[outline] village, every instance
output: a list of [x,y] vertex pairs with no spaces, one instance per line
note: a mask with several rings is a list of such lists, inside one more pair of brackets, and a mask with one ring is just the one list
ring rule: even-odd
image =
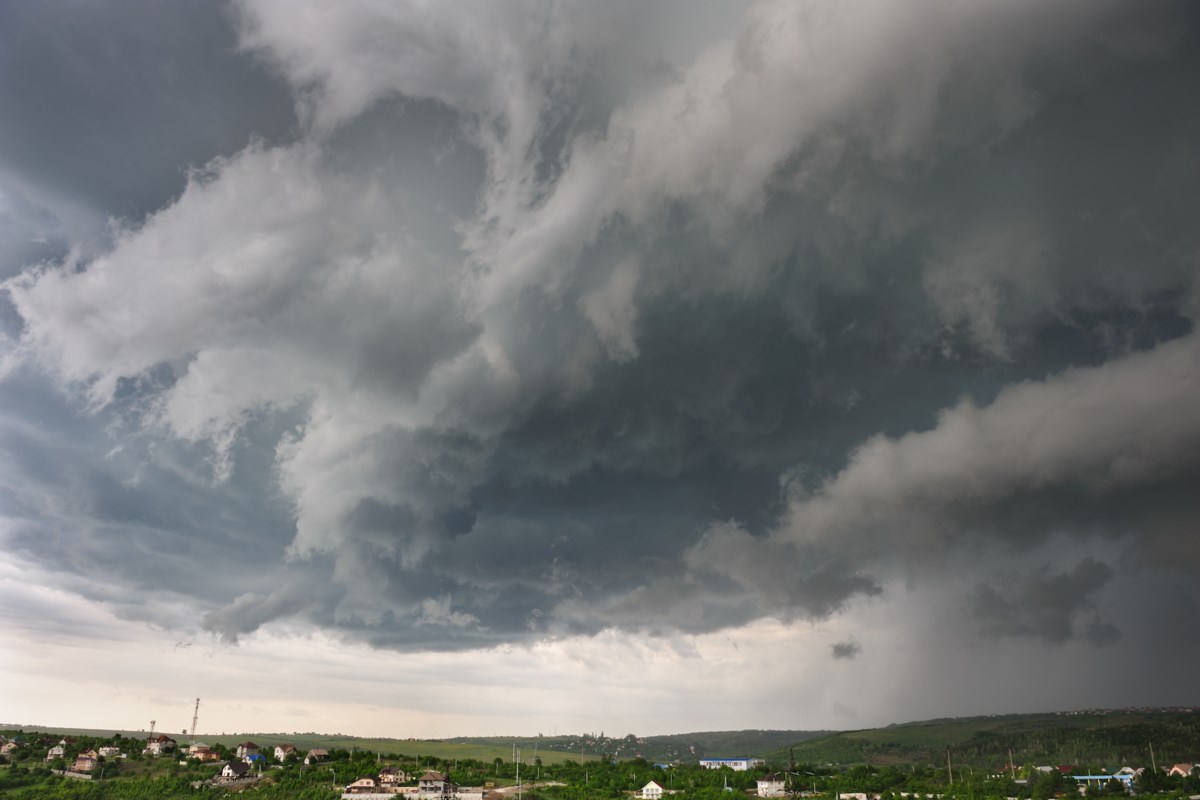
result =
[[[949,766],[949,783],[939,791],[912,791],[914,783],[888,785],[888,770],[863,771],[863,767],[799,770],[794,763],[783,768],[754,757],[702,758],[690,763],[648,763],[643,759],[570,764],[571,769],[544,769],[541,759],[461,763],[357,751],[302,748],[287,742],[261,745],[248,739],[232,746],[195,740],[182,744],[163,732],[142,738],[114,736],[103,742],[80,737],[11,733],[0,736],[0,758],[9,763],[40,763],[53,774],[76,781],[98,781],[141,768],[141,775],[150,775],[152,762],[187,775],[193,786],[238,792],[277,782],[279,776],[299,773],[305,780],[347,800],[383,800],[390,797],[417,800],[521,800],[583,788],[582,795],[659,800],[677,794],[693,797],[717,792],[764,798],[821,796],[836,800],[882,800],[886,797],[931,800],[953,794],[954,770]],[[1200,762],[1146,767],[1086,767],[1042,765],[1023,767],[1010,763],[985,778],[996,786],[1005,785],[1018,794],[996,793],[1011,800],[1024,796],[1040,800],[1061,795],[1110,796],[1164,792],[1200,800]],[[462,781],[477,778],[475,786]]]

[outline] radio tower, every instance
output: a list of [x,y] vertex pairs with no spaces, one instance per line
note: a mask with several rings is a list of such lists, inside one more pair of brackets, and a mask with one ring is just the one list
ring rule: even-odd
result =
[[198,718],[198,714],[200,702],[199,697],[196,700],[190,735],[189,744],[190,749],[195,747],[195,737]]

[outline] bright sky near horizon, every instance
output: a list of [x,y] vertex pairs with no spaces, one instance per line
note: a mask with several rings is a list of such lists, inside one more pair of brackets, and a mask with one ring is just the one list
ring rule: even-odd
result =
[[61,0],[0,5],[0,722],[182,731],[201,696],[201,731],[310,731],[404,737],[599,731],[644,734],[747,728],[858,728],[932,717],[1095,707],[1194,704],[1200,604],[1200,224],[1200,8],[1187,2],[836,0],[415,2]]

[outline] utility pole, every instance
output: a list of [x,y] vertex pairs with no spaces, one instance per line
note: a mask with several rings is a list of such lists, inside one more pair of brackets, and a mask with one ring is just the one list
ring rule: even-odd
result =
[[947,764],[949,784],[951,786],[953,786],[953,775],[950,750],[948,747],[946,752],[947,756]]
[[1149,746],[1150,754],[1152,765],[1152,770],[1157,777],[1157,770],[1155,762],[1155,759],[1152,742],[1149,742]]
[[1011,777],[1015,780],[1016,777],[1015,772],[1015,765],[1013,761],[1013,757],[1011,748],[1008,749],[1010,771]]
[[518,800],[520,800],[521,796],[521,790],[520,773],[519,766],[520,768],[519,751],[518,753],[518,759],[516,762],[516,774],[517,792],[517,796]]

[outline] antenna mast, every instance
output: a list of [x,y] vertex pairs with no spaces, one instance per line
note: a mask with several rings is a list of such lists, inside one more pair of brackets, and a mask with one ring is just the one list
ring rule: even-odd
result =
[[200,699],[198,697],[196,700],[190,735],[189,742],[189,747],[194,747],[195,743],[195,739],[198,717],[198,712],[200,703]]

